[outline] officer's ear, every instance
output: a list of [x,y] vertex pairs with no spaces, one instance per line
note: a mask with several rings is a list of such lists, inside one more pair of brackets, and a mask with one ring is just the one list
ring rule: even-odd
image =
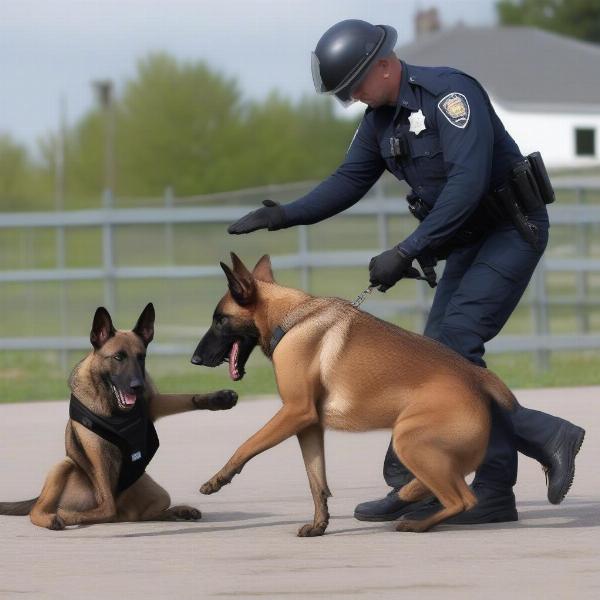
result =
[[378,60],[377,65],[384,79],[389,79],[391,71],[391,64],[390,59],[384,58]]

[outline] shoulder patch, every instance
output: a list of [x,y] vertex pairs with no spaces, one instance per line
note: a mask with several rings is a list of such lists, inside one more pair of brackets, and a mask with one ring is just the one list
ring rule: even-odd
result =
[[451,124],[458,128],[464,129],[468,124],[470,116],[470,108],[467,99],[463,94],[456,92],[451,92],[442,98],[438,104],[438,108]]

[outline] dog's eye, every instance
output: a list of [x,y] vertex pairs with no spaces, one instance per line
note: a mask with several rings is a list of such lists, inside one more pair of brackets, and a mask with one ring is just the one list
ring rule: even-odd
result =
[[114,355],[113,354],[113,358],[119,362],[123,361],[125,358],[125,354],[123,353],[118,353]]

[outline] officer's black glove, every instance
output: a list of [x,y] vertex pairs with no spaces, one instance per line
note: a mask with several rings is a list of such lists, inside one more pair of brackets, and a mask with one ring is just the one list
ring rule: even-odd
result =
[[278,202],[267,199],[261,203],[265,206],[249,213],[228,227],[227,231],[231,234],[243,234],[266,228],[270,231],[281,229],[285,224],[285,217],[283,209]]
[[402,278],[416,278],[420,277],[420,273],[416,269],[412,267],[413,258],[409,257],[404,250],[398,247],[394,247],[372,258],[369,265],[370,282],[372,286],[378,286],[378,291],[385,292]]

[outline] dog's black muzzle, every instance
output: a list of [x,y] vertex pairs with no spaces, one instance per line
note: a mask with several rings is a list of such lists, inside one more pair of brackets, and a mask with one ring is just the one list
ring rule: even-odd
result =
[[227,359],[235,338],[227,336],[216,335],[211,327],[200,341],[192,356],[191,363],[195,365],[204,365],[210,367],[215,367],[221,365]]

